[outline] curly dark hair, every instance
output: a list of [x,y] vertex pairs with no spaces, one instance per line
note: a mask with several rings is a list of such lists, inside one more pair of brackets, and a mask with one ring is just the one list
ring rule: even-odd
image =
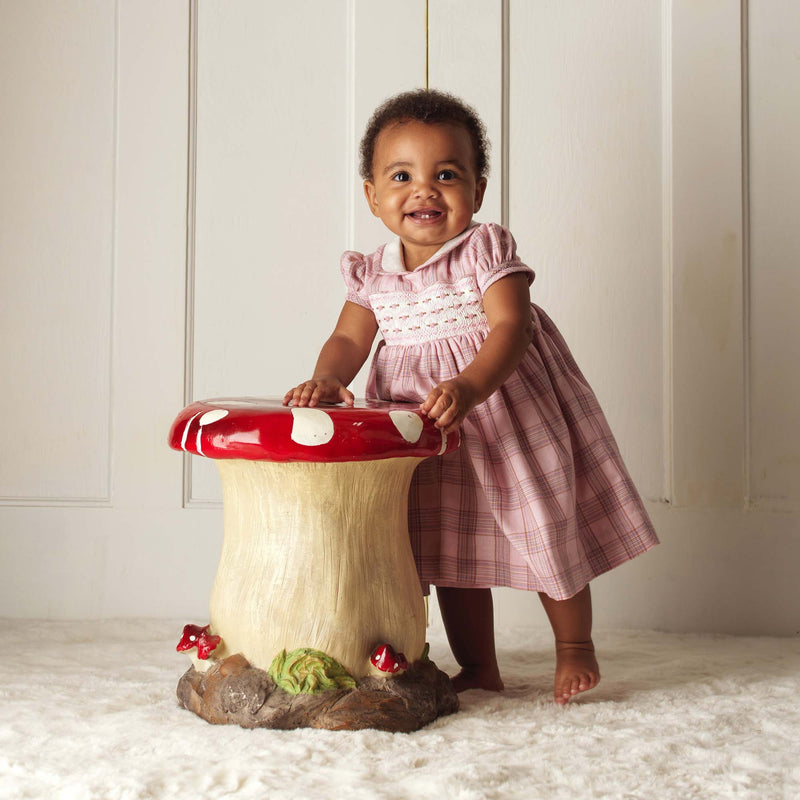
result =
[[489,143],[484,125],[474,109],[453,95],[436,90],[418,89],[399,94],[387,99],[372,114],[360,144],[360,174],[363,180],[373,180],[372,167],[376,140],[381,131],[393,125],[411,121],[417,121],[428,124],[453,124],[463,126],[470,135],[474,149],[476,173],[479,178],[487,177],[489,169]]

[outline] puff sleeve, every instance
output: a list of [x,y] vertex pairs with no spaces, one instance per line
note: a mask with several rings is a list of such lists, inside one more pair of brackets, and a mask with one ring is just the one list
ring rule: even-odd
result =
[[371,310],[368,294],[365,288],[366,265],[363,254],[353,251],[347,251],[341,256],[340,268],[346,287],[346,300]]
[[496,281],[512,273],[525,272],[529,286],[533,283],[535,272],[517,257],[515,240],[509,230],[500,225],[492,223],[488,223],[481,226],[473,237],[474,256],[476,265],[476,274],[479,287],[482,294]]

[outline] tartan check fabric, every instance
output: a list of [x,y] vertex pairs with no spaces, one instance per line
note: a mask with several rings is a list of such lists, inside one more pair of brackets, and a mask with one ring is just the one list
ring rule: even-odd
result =
[[[420,578],[426,592],[430,585],[465,587],[505,586],[543,592],[560,601],[576,594],[593,578],[656,546],[658,538],[625,466],[601,408],[557,328],[543,310],[531,304],[534,336],[518,367],[498,390],[471,412],[461,425],[462,446],[451,454],[426,460],[417,468],[409,493],[409,532]],[[419,404],[439,382],[456,377],[471,361],[490,331],[481,304],[474,301],[495,281],[513,272],[525,272],[532,283],[535,273],[517,258],[515,242],[509,231],[497,224],[473,225],[412,273],[398,268],[399,241],[366,256],[348,251],[341,260],[348,300],[375,311],[383,339],[379,344],[370,370],[367,397]]]

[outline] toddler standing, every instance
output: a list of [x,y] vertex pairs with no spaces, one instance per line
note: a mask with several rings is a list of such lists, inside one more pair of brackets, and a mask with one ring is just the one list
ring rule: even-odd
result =
[[367,397],[416,404],[446,433],[461,428],[462,446],[451,454],[421,463],[410,488],[409,531],[423,588],[435,585],[448,640],[462,671],[452,679],[457,689],[503,689],[495,653],[491,588],[509,586],[538,592],[555,635],[556,663],[554,698],[559,705],[596,685],[600,677],[591,635],[592,617],[589,580],[653,547],[659,542],[596,399],[554,324],[528,297],[535,273],[517,257],[513,236],[501,225],[473,223],[487,187],[488,149],[484,126],[473,110],[454,97],[437,91],[419,90],[392,97],[374,112],[361,143],[361,170],[368,207],[397,238],[368,256],[347,251],[341,261],[348,292],[335,330],[322,349],[312,378],[287,392],[283,404],[354,403],[347,387],[368,357],[377,331],[382,337],[371,365]]

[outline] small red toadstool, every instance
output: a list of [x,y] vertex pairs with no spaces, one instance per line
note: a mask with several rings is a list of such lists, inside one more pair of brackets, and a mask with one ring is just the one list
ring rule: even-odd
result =
[[407,670],[409,666],[406,658],[403,653],[396,653],[394,649],[388,644],[384,644],[376,647],[370,658],[371,664],[381,671],[393,674],[401,670]]
[[188,624],[184,627],[182,637],[176,648],[178,652],[187,651],[196,646],[197,650],[197,655],[199,659],[206,660],[212,651],[217,648],[221,640],[221,636],[209,635],[210,624],[203,627]]

